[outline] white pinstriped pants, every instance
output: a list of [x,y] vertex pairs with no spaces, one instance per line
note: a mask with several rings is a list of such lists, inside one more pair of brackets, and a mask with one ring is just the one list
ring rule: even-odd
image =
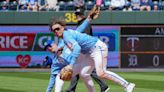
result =
[[[84,82],[84,83],[86,86],[88,90],[88,92],[96,92],[94,86],[94,84],[90,75],[92,72],[94,68],[94,63],[90,57],[86,55],[82,54],[81,54],[78,59],[77,61],[73,66],[73,77],[78,74],[79,74],[81,78]],[[61,92],[62,88],[64,84],[64,81],[59,78],[60,74],[58,74],[56,78],[55,92]]]
[[95,64],[96,72],[98,76],[105,79],[114,81],[114,82],[119,84],[125,88],[128,86],[128,82],[123,78],[116,74],[116,73],[109,71],[106,70],[107,63],[108,49],[107,45],[101,41],[99,39],[98,41],[92,49],[91,48],[90,55],[93,60]]

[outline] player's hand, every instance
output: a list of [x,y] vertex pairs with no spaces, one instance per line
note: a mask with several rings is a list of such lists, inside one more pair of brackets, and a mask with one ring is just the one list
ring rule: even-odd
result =
[[88,15],[88,19],[92,20],[98,18],[98,17],[100,13],[100,6],[96,5],[92,8],[92,9]]
[[56,42],[55,44],[54,41],[50,40],[47,40],[44,44],[44,50],[54,53],[55,52],[58,50]]

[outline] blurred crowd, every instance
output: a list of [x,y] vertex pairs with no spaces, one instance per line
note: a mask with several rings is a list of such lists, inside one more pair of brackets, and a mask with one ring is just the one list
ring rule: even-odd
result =
[[[96,1],[97,0],[0,0],[0,11],[13,11],[11,10],[18,11],[72,11],[79,7],[85,9],[85,10],[89,10],[95,5]],[[101,9],[101,10],[116,11],[116,10],[123,11],[153,11],[164,10],[164,0],[102,0]]]

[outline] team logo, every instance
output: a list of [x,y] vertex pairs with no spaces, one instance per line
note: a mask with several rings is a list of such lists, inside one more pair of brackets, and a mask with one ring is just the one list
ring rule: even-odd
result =
[[138,37],[128,37],[127,40],[127,47],[131,49],[131,51],[136,51],[134,50],[140,46],[140,41]]
[[20,67],[26,68],[29,64],[31,62],[31,58],[30,55],[24,55],[26,56],[20,55],[19,54],[16,58],[17,63],[21,66]]
[[138,65],[138,60],[137,55],[129,55],[129,60],[128,58],[129,63],[128,66],[133,67]]

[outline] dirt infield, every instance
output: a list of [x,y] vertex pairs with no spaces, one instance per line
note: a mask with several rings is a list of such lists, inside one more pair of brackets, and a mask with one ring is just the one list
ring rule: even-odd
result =
[[[108,70],[115,72],[164,72],[164,69],[160,69],[148,68],[147,69],[143,68],[137,69],[139,68],[113,68],[109,69],[108,67]],[[50,69],[48,68],[0,68],[0,72],[50,72]]]

